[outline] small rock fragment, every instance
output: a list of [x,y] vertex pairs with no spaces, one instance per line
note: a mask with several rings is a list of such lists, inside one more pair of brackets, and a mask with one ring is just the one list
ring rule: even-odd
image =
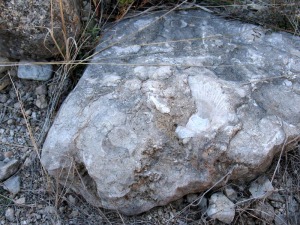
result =
[[5,217],[9,222],[13,222],[15,219],[14,213],[14,209],[12,208],[8,208],[5,212]]
[[71,205],[74,205],[76,203],[76,199],[71,195],[70,196],[69,194],[68,199]]
[[253,198],[264,198],[269,196],[273,193],[274,189],[274,188],[268,178],[264,176],[262,176],[260,177],[251,183],[249,190],[252,195]]
[[0,181],[2,181],[10,177],[11,176],[18,170],[20,163],[18,160],[14,159],[13,159],[5,163],[2,161],[0,161]]
[[55,207],[51,206],[48,206],[44,208],[44,212],[48,214],[55,214],[56,212],[56,211]]
[[225,193],[228,198],[232,201],[236,201],[237,199],[237,193],[232,187],[228,186],[226,186],[225,189]]
[[3,76],[5,77],[0,77],[0,91],[5,89],[11,82],[9,77],[7,76]]
[[1,103],[5,103],[8,99],[7,95],[5,94],[0,94],[0,101]]
[[42,96],[38,96],[36,101],[35,104],[38,108],[43,109],[47,107],[48,105],[46,98],[46,96],[44,95],[40,95]]
[[18,77],[22,79],[28,79],[40,81],[45,81],[51,78],[52,72],[53,70],[52,65],[48,64],[40,65],[35,64],[34,61],[22,60],[20,60],[20,64],[18,68]]
[[235,214],[235,206],[226,196],[219,192],[212,195],[209,201],[209,207],[207,211],[207,215],[213,219],[217,219],[224,223],[229,224],[233,221]]
[[36,95],[46,95],[47,93],[47,89],[46,85],[42,85],[38,86],[35,90]]
[[17,195],[15,194],[19,193],[20,189],[20,178],[19,176],[15,176],[10,178],[4,182],[4,189],[8,191],[14,195]]
[[21,197],[21,198],[15,200],[14,203],[18,205],[22,205],[25,204],[25,197]]
[[196,199],[197,201],[198,195],[196,194],[189,194],[186,196],[187,202],[191,204],[191,203],[195,203]]
[[204,214],[206,213],[208,206],[208,199],[206,197],[202,197],[202,199],[200,199],[199,206],[201,213]]

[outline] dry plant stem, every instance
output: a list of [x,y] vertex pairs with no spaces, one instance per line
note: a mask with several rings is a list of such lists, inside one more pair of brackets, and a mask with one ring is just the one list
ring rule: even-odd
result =
[[36,142],[31,128],[29,123],[24,109],[23,102],[22,102],[18,91],[11,77],[10,72],[8,72],[9,77],[11,81],[13,87],[15,91],[18,101],[20,104],[21,111],[26,124],[26,127],[29,134],[30,139],[32,143],[33,147],[36,152],[37,156],[38,155],[40,161],[40,154],[38,146]]

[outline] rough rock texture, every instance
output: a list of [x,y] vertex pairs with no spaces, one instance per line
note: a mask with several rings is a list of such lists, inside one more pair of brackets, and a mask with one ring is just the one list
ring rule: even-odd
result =
[[211,197],[209,201],[209,206],[207,211],[207,215],[213,219],[217,219],[227,224],[229,224],[233,221],[235,214],[235,206],[226,196],[219,192],[218,193],[214,193]]
[[51,78],[51,76],[53,72],[53,66],[50,64],[44,63],[46,64],[37,64],[37,62],[30,60],[31,61],[25,60],[20,60],[20,62],[18,68],[18,77],[22,79],[29,79],[41,81],[45,81]]
[[[63,6],[63,11],[67,38],[70,37],[76,37],[79,33],[80,27],[79,0],[51,0],[34,0],[26,1],[4,0],[0,0],[0,55],[13,58],[40,58],[47,58],[58,54],[59,52],[52,39],[49,30],[53,29],[53,33],[57,43],[63,50],[65,45],[62,29],[62,22],[59,3],[62,2]],[[51,1],[52,3],[52,13],[51,10]],[[53,23],[51,22],[51,18],[53,18]]]
[[121,22],[116,26],[106,31],[102,42],[96,50],[100,53],[94,57],[93,62],[98,64],[89,66],[77,86],[64,102],[50,131],[43,147],[42,162],[46,169],[63,184],[67,184],[86,198],[91,204],[117,210],[128,215],[138,214],[158,205],[164,205],[189,193],[200,192],[210,187],[226,174],[231,174],[230,180],[251,180],[266,169],[270,164],[274,155],[281,150],[284,143],[292,144],[299,133],[300,109],[300,89],[299,78],[295,75],[300,72],[300,63],[299,38],[283,33],[268,33],[259,27],[238,22],[228,21],[200,11],[181,11],[170,13],[162,18],[160,13]]

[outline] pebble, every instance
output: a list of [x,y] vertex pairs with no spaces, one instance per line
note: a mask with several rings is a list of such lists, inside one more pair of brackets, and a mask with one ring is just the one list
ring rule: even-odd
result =
[[8,98],[6,94],[0,94],[0,103],[4,103],[7,102]]
[[21,108],[21,104],[18,102],[17,101],[14,105],[15,110],[16,109],[20,109]]
[[8,152],[4,152],[4,157],[7,158],[11,158],[13,156],[13,152],[11,151],[6,151]]
[[237,199],[237,193],[232,187],[228,186],[226,186],[225,189],[225,193],[228,198],[232,201],[236,201]]
[[35,104],[38,108],[43,109],[47,107],[48,105],[46,98],[46,97],[45,95],[41,95],[37,97]]
[[22,79],[28,79],[40,81],[46,81],[50,79],[52,75],[53,71],[52,65],[48,64],[40,65],[34,64],[34,61],[24,60],[20,60],[20,65],[19,63],[18,69],[17,76]]
[[26,200],[25,197],[20,197],[22,198],[17,199],[14,201],[16,205],[17,204],[21,205],[25,204]]
[[220,221],[224,223],[229,224],[233,221],[235,214],[235,206],[223,193],[219,192],[217,193],[215,193],[210,197],[209,202],[209,206],[207,210],[207,214],[210,218],[214,219],[218,219]]
[[0,181],[2,181],[10,177],[18,170],[20,163],[18,160],[14,159],[13,159],[11,160],[10,160],[6,163],[5,163],[2,161],[0,161]]
[[12,119],[8,119],[7,122],[8,125],[12,125],[14,122],[14,120]]
[[38,86],[35,90],[36,95],[46,95],[47,93],[47,89],[46,85],[42,85]]
[[12,208],[8,208],[5,212],[5,218],[10,222],[14,222],[15,218],[14,213],[14,209]]
[[188,194],[186,197],[188,203],[193,204],[191,203],[196,203],[196,201],[198,197],[198,195],[196,194]]
[[3,183],[3,185],[4,189],[8,191],[12,194],[15,195],[20,192],[20,177],[18,176],[14,176],[10,178]]
[[262,176],[260,177],[251,183],[249,190],[253,198],[265,198],[269,196],[274,192],[274,188],[272,185],[272,184],[266,176]]

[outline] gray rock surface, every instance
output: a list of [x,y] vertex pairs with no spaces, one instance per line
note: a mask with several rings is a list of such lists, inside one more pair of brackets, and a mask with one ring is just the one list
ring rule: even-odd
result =
[[[62,0],[64,1],[56,0],[48,1],[40,0],[21,1],[9,0],[0,0],[0,55],[7,57],[20,59],[29,58],[48,58],[53,56],[59,54],[59,50],[55,45],[50,33],[52,31],[55,40],[63,52],[66,46],[63,35],[63,27],[65,27],[66,34],[66,38],[78,36],[81,26],[80,21],[79,0]],[[60,2],[63,4],[64,26],[62,24],[60,9]],[[51,21],[53,18],[53,24]]]
[[16,195],[18,192],[19,194],[20,189],[20,185],[21,185],[20,181],[20,177],[18,176],[14,176],[6,180],[3,184],[4,189],[8,190],[11,194]]
[[240,181],[253,179],[268,168],[275,154],[279,152],[284,144],[289,142],[299,135],[300,108],[299,81],[300,63],[299,38],[285,33],[269,33],[257,26],[230,21],[196,10],[169,13],[160,18],[163,14],[159,13],[120,22],[118,25],[106,30],[103,40],[96,49],[97,54],[79,82],[62,106],[44,144],[42,154],[42,162],[45,168],[63,184],[67,184],[94,205],[117,210],[128,215],[138,214],[158,205],[163,205],[190,193],[200,192],[210,187],[226,174],[232,172],[230,179]]
[[224,223],[229,224],[233,221],[235,214],[235,206],[226,196],[219,192],[220,193],[214,193],[209,200],[209,206],[207,210],[207,214],[210,218],[215,219],[217,219]]
[[253,198],[265,198],[269,196],[273,193],[274,189],[274,188],[272,184],[268,178],[264,176],[262,176],[260,177],[251,183],[249,190]]
[[53,74],[53,69],[51,64],[36,64],[34,61],[30,60],[20,60],[20,63],[18,67],[18,72],[17,74],[19,78],[24,79],[28,79],[40,81],[45,81],[51,78],[52,72]]

